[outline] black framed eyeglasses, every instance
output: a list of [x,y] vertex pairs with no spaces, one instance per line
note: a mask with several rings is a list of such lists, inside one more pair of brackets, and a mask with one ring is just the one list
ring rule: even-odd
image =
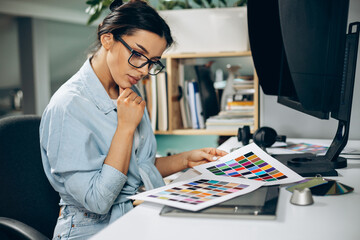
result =
[[136,68],[141,68],[148,64],[148,74],[152,75],[156,75],[161,72],[164,68],[164,65],[159,61],[153,61],[149,59],[144,55],[138,52],[133,49],[120,37],[116,38],[131,52],[131,54],[128,60],[128,63],[132,66]]

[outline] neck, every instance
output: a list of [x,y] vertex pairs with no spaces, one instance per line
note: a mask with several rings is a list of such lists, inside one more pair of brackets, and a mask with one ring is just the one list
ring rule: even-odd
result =
[[117,99],[119,95],[119,91],[118,86],[115,82],[112,77],[109,69],[106,63],[106,51],[101,47],[94,55],[91,60],[90,62],[93,69],[97,77],[98,77],[104,88],[108,94],[112,99]]

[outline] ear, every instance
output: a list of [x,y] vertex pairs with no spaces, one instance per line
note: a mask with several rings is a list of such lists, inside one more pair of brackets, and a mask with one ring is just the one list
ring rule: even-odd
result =
[[108,33],[101,35],[100,40],[103,47],[107,50],[109,50],[112,45],[114,41],[113,34],[111,33]]

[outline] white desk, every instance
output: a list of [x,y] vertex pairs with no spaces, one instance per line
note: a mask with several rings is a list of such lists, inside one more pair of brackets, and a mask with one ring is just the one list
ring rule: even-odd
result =
[[[98,234],[92,238],[101,240],[108,239],[169,239],[173,240],[196,239],[212,239],[216,240],[225,239],[245,239],[250,240],[254,239],[285,240],[308,239],[345,240],[360,239],[360,160],[348,160],[348,168],[338,170],[340,177],[330,177],[355,188],[354,193],[336,196],[313,196],[315,204],[308,206],[297,206],[290,203],[291,193],[281,187],[276,220],[259,220],[194,218],[164,217],[159,215],[162,205],[150,203],[143,203],[109,226]],[[329,144],[329,141],[303,139],[302,141],[307,143],[322,144]],[[351,141],[347,146],[360,151],[360,141]]]

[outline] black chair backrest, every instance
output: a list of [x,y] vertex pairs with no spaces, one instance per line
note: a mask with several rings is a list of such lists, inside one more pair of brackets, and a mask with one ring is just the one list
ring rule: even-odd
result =
[[15,219],[29,225],[50,238],[52,237],[59,211],[59,194],[53,189],[48,180],[43,169],[40,151],[39,134],[40,117],[32,115],[23,115],[19,116],[7,117],[0,120],[0,217],[6,217]]

